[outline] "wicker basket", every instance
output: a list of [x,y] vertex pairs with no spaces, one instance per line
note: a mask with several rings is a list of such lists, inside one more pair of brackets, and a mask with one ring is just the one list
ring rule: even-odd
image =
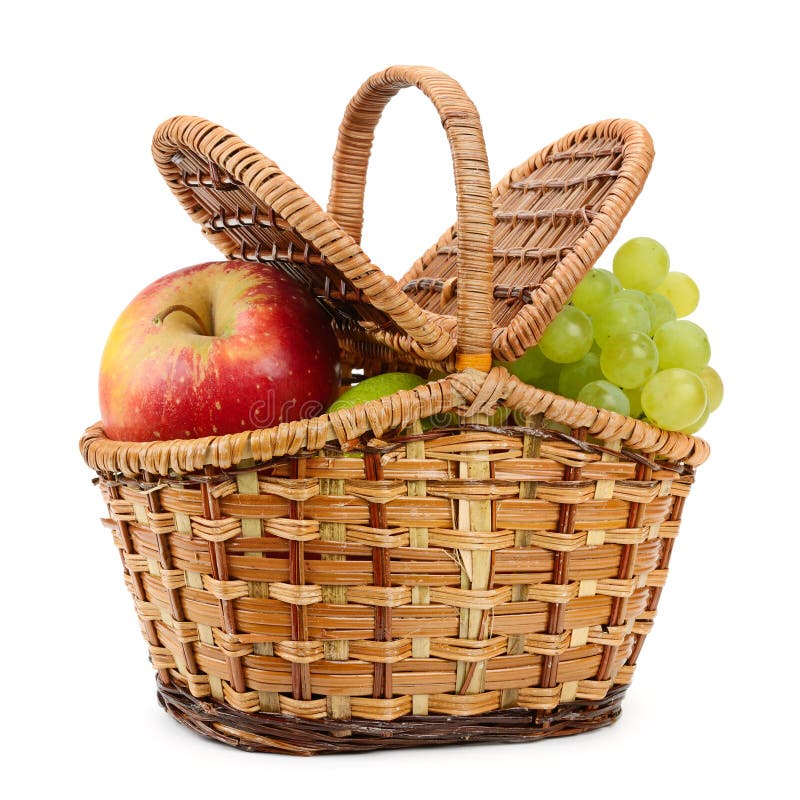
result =
[[[184,116],[163,123],[154,138],[154,157],[171,190],[225,256],[278,265],[303,285],[330,311],[347,366],[368,376],[389,369],[447,371],[447,377],[355,408],[266,429],[193,440],[130,443],[108,440],[97,424],[81,438],[82,456],[95,471],[110,513],[107,518],[157,675],[159,701],[169,713],[201,734],[248,750],[310,754],[468,741],[517,741],[582,732],[613,722],[656,612],[694,468],[708,456],[706,442],[570,400],[522,383],[491,360],[516,358],[534,343],[615,233],[646,178],[652,157],[650,137],[636,122],[612,120],[583,128],[546,148],[509,173],[492,191],[478,114],[458,83],[431,68],[393,67],[372,77],[352,99],[340,130],[328,213],[262,155],[220,126]],[[457,190],[458,222],[397,283],[373,264],[359,246],[366,170],[374,129],[384,106],[400,87],[418,86],[436,105],[451,145]],[[458,415],[459,425],[423,432],[420,419],[449,411]],[[499,404],[514,410],[514,425],[494,427],[487,423]]]

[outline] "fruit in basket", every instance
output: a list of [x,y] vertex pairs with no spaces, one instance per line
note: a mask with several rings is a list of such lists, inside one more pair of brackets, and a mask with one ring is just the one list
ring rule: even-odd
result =
[[642,415],[641,396],[641,388],[637,388],[635,389],[623,389],[624,392],[629,401],[630,407],[630,417],[638,418]]
[[585,385],[579,393],[577,398],[580,402],[626,415],[630,414],[630,406],[628,398],[619,387],[605,380],[595,380]]
[[683,431],[699,421],[708,403],[708,394],[703,382],[697,374],[686,369],[670,368],[659,372],[649,380],[642,389],[641,402],[644,413],[658,426],[672,431]]
[[691,277],[684,273],[678,272],[669,272],[663,282],[656,288],[654,293],[666,297],[674,307],[677,317],[685,317],[692,313],[696,308],[699,302],[699,289]]
[[[425,379],[414,373],[394,372],[374,376],[364,379],[345,390],[327,409],[327,413],[332,413],[391,395],[398,391],[413,389],[425,383]],[[428,418],[421,420],[423,430],[428,430],[436,424],[448,425],[458,423],[448,413],[435,418]],[[362,457],[362,452],[345,453],[345,457]],[[431,376],[431,381],[444,377],[444,373],[438,373],[438,377]]]
[[665,324],[656,331],[654,339],[659,355],[659,368],[663,370],[675,367],[687,369],[694,372],[699,373],[707,366],[710,359],[711,352],[709,340],[704,330],[693,322],[686,320],[676,320]]
[[[710,346],[704,330],[692,322],[677,318],[695,309],[699,293],[693,280],[682,273],[669,273],[669,257],[664,248],[653,239],[641,237],[622,244],[614,258],[614,274],[599,268],[591,269],[576,288],[571,303],[548,325],[538,347],[531,347],[517,362],[499,362],[522,380],[537,387],[596,406],[646,419],[666,429],[690,433],[696,433],[720,404],[723,391],[722,382],[715,370],[707,366],[710,356]],[[594,341],[588,353],[578,358],[571,352],[553,353],[552,343],[559,340],[564,312],[569,308],[588,316],[593,330]],[[707,403],[695,396],[690,404],[685,396],[690,388],[699,396],[698,383],[680,376],[685,371],[698,374],[705,389]],[[661,407],[674,402],[678,405],[673,414]],[[642,409],[644,390],[648,385],[647,408]]]
[[[331,404],[327,411],[331,413],[390,395],[401,390],[409,390],[426,383],[425,379],[413,373],[394,372],[375,376],[365,379],[354,385],[341,394],[338,399]],[[436,427],[459,425],[458,415],[449,412],[421,419],[422,429],[426,431]],[[500,426],[505,424],[510,412],[506,407],[498,407],[494,414],[488,420],[489,425]],[[436,381],[446,377],[446,373],[432,369],[427,380]]]
[[698,419],[692,424],[681,429],[680,432],[691,435],[698,432],[706,423],[710,415],[710,403],[707,403],[704,411]]
[[270,426],[319,414],[334,396],[339,377],[339,351],[328,318],[311,296],[275,267],[227,261],[201,264],[181,269],[157,280],[138,294],[122,313],[111,331],[102,357],[99,382],[101,414],[105,433],[110,439],[140,441],[200,437]]
[[713,367],[707,366],[698,374],[705,384],[709,398],[709,411],[713,413],[720,405],[723,397],[724,389],[723,384],[720,376]]
[[622,297],[616,296],[599,308],[592,319],[595,340],[600,348],[604,347],[606,343],[612,336],[622,333],[637,331],[649,333],[651,326],[650,314],[640,303],[629,297]]
[[623,289],[615,296],[632,300],[640,305],[647,311],[650,322],[650,327],[647,332],[652,331],[656,320],[656,306],[650,295],[635,289]]
[[593,339],[593,328],[591,319],[581,310],[573,306],[568,305],[563,308],[550,323],[542,335],[539,344],[539,348],[544,356],[551,361],[559,364],[570,363],[581,359],[590,351]]
[[363,380],[344,391],[330,406],[327,411],[331,413],[345,409],[387,396],[401,390],[410,390],[426,382],[424,378],[412,373],[394,372],[374,376]]
[[602,380],[604,376],[600,364],[600,357],[596,353],[590,352],[579,361],[563,366],[560,371],[557,390],[560,395],[574,399],[577,399],[579,391],[588,383],[597,380]]
[[[496,365],[502,366],[522,381],[528,383],[534,383],[548,372],[552,372],[557,366],[546,358],[539,347],[535,346],[527,349],[519,359],[510,362],[500,361],[495,362]],[[439,373],[439,377],[443,377],[445,373]],[[435,379],[432,373],[431,379]]]
[[604,269],[594,268],[587,273],[575,289],[572,298],[572,304],[582,310],[591,317],[600,307],[622,289],[622,285],[614,274]]
[[616,252],[613,259],[613,270],[615,275],[620,281],[623,287],[631,289],[637,289],[646,292],[652,292],[661,285],[667,275],[670,265],[669,255],[664,247],[654,239],[647,237],[638,237],[625,242]]
[[659,352],[653,340],[645,333],[634,331],[615,335],[608,340],[601,353],[600,364],[604,377],[624,390],[642,387],[656,372],[659,364]]
[[678,317],[676,311],[670,300],[664,295],[656,292],[648,295],[652,303],[655,310],[653,315],[651,315],[651,335],[655,333],[662,325],[668,322],[673,321]]

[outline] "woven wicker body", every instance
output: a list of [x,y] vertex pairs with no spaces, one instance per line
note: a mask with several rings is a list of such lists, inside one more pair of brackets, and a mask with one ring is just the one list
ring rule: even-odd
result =
[[[171,714],[200,733],[246,749],[306,754],[465,741],[518,741],[581,732],[613,722],[656,611],[695,467],[708,456],[706,442],[550,394],[491,366],[491,356],[517,354],[535,341],[614,232],[646,174],[649,137],[634,123],[612,122],[571,135],[529,161],[490,192],[479,120],[457,84],[433,70],[395,67],[370,80],[350,105],[340,136],[330,210],[327,215],[269,161],[220,127],[191,118],[173,119],[157,131],[153,152],[173,191],[226,254],[274,263],[303,283],[330,309],[349,365],[369,373],[436,365],[458,370],[443,379],[350,409],[272,428],[198,440],[128,443],[109,441],[97,424],[80,441],[85,460],[99,475],[113,535],[158,678],[160,701]],[[370,135],[384,104],[402,85],[418,85],[438,104],[455,156],[459,223],[406,275],[405,291],[370,263],[357,244]],[[423,433],[420,419],[451,411],[460,424]],[[512,424],[498,428],[487,423],[500,404],[513,410]],[[567,173],[530,179],[540,169],[564,169]],[[571,147],[573,158],[551,158]]]

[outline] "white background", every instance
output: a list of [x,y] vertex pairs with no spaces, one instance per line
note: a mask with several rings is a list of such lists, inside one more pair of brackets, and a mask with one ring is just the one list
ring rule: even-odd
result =
[[[465,793],[486,798],[543,796],[602,798],[686,794],[787,796],[797,733],[797,626],[796,403],[798,256],[797,46],[785,3],[489,3],[407,2],[395,3],[139,3],[121,11],[116,4],[34,3],[4,11],[2,163],[3,296],[2,605],[3,730],[11,739],[1,777],[18,797],[246,797],[251,796],[402,797]],[[150,136],[159,122],[177,113],[197,114],[223,124],[266,153],[324,206],[338,121],[349,97],[369,74],[393,63],[424,63],[446,70],[462,83],[481,111],[494,181],[541,147],[584,123],[624,115],[647,125],[658,151],[651,177],[616,241],[649,234],[668,246],[674,268],[693,274],[704,296],[694,318],[710,332],[714,364],[726,380],[726,401],[703,431],[713,448],[687,506],[654,632],[648,639],[618,725],[600,732],[537,744],[460,747],[307,759],[242,753],[201,739],[173,722],[156,705],[153,676],[111,538],[97,520],[105,511],[76,448],[80,433],[99,417],[95,381],[102,345],[116,315],[137,291],[167,271],[216,257],[159,178],[150,158]],[[374,261],[398,277],[453,219],[454,201],[447,143],[433,109],[421,95],[407,90],[391,103],[378,130],[369,177],[364,247]]]

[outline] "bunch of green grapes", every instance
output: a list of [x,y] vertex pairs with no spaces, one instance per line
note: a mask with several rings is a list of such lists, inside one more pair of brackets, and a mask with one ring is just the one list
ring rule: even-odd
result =
[[550,323],[536,347],[529,348],[519,360],[500,363],[525,382],[594,406],[645,419],[662,428],[687,433],[696,433],[721,403],[724,388],[719,374],[709,365],[711,353],[708,337],[702,327],[683,318],[692,313],[700,300],[696,283],[685,273],[670,271],[670,259],[664,247],[652,238],[640,237],[624,243],[613,258],[613,272],[597,268],[591,270],[576,288],[571,301]]

